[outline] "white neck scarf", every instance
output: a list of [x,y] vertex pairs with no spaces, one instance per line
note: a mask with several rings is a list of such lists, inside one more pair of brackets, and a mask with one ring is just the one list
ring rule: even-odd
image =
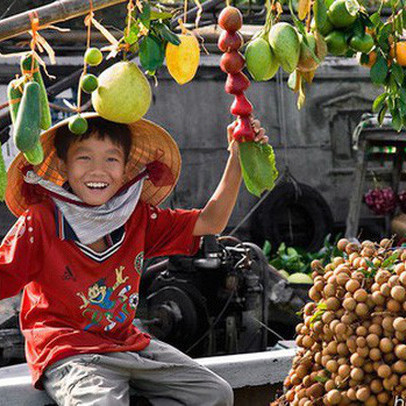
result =
[[[51,197],[70,225],[81,243],[86,244],[91,244],[99,240],[125,224],[133,212],[140,198],[144,179],[142,178],[120,194],[112,198],[103,205],[91,207],[86,207],[65,201],[53,196]],[[50,181],[45,180],[32,171],[28,171],[24,179],[28,183],[38,184],[44,188],[65,198],[83,203],[81,199],[72,193]]]

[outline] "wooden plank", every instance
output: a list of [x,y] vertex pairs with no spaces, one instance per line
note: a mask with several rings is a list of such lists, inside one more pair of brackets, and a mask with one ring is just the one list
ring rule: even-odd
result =
[[[82,15],[87,14],[90,10],[90,1],[82,0],[59,0],[47,5],[4,19],[0,23],[0,42],[11,38],[29,31],[31,27],[30,15],[34,13],[38,16],[41,26],[45,26],[78,17]],[[93,0],[93,10],[98,10],[128,1],[126,0]],[[202,12],[208,12],[223,2],[223,0],[208,0],[202,4]],[[186,12],[188,22],[195,17],[199,11],[199,7],[194,7]],[[171,27],[176,28],[178,19],[184,20],[184,14],[181,14],[171,21]]]
[[[85,0],[59,0],[44,6],[21,13],[2,20],[0,22],[0,42],[6,39],[14,37],[30,30],[31,24],[30,16],[34,13],[38,16],[41,26],[45,26],[74,18],[86,14],[90,11],[90,2]],[[112,6],[127,1],[125,0],[93,0],[93,10],[97,10]]]

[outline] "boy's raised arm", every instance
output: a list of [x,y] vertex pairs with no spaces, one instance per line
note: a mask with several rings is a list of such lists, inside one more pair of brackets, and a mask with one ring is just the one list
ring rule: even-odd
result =
[[[229,143],[230,142],[228,149],[230,153],[224,173],[217,188],[200,214],[193,231],[193,235],[197,236],[200,235],[219,234],[224,230],[228,222],[234,208],[238,195],[242,179],[241,167],[239,157],[239,148],[237,142],[232,140],[232,134],[235,124],[235,122],[227,127]],[[268,138],[265,134],[265,130],[261,128],[259,120],[251,120],[256,134],[255,142],[268,143]]]

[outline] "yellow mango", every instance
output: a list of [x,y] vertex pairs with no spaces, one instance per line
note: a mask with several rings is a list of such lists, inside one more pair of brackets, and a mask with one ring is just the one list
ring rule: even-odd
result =
[[182,85],[192,80],[196,73],[198,66],[199,66],[200,50],[198,41],[194,35],[180,34],[179,37],[181,42],[178,46],[168,42],[166,49],[166,62],[169,73],[175,79],[178,84]]

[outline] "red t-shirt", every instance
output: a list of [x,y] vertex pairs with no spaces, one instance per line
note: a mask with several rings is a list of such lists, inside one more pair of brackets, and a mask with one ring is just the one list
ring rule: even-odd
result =
[[199,249],[200,237],[193,237],[192,232],[201,210],[162,209],[140,202],[125,226],[125,235],[120,247],[104,261],[97,261],[86,255],[74,241],[60,239],[56,234],[55,207],[52,201],[48,201],[30,207],[19,219],[4,239],[0,247],[0,299],[16,295],[23,288],[20,318],[21,329],[26,339],[26,358],[31,371],[34,386],[41,389],[40,378],[45,368],[60,359],[82,353],[96,353],[143,350],[149,343],[150,337],[136,328],[133,323],[138,302],[138,292],[143,259],[153,257],[179,254],[192,255]]

